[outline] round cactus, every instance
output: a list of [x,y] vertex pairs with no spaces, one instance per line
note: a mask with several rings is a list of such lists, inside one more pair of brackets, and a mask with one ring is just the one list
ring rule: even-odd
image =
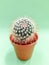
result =
[[33,33],[34,33],[34,28],[35,30],[34,23],[32,22],[33,21],[27,18],[21,18],[17,20],[16,20],[14,24],[13,25],[12,30],[15,36],[16,38],[17,36],[17,39],[21,40],[25,40],[27,38]]

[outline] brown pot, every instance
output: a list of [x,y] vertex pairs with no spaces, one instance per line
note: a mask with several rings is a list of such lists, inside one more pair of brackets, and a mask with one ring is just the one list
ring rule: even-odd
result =
[[26,45],[20,45],[13,43],[13,44],[17,57],[22,60],[29,60],[27,59],[31,58],[33,50],[34,50],[35,43],[30,44]]

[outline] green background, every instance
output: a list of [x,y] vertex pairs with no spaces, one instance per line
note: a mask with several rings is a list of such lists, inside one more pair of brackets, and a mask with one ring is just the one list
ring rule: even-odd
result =
[[[49,0],[0,0],[0,65],[49,65]],[[39,38],[36,46],[32,57],[30,60],[26,61],[20,61],[20,60],[16,58],[14,50],[12,45],[11,44],[10,39],[9,41],[10,29],[10,25],[12,22],[13,21],[17,18],[19,18],[20,17],[29,17],[35,20],[35,21],[38,25],[38,29],[39,33],[38,31]]]

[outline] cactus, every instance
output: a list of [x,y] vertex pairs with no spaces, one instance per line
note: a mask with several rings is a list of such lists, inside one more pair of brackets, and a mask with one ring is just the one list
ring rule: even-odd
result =
[[34,25],[30,19],[26,18],[21,18],[17,20],[16,19],[14,26],[13,25],[13,30],[12,30],[15,35],[15,37],[16,37],[22,41],[25,40],[30,36],[31,36],[32,33],[34,33]]

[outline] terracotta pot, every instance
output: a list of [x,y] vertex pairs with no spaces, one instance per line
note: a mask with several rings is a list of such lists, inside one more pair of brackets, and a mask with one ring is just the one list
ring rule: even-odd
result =
[[33,50],[34,50],[35,43],[34,43],[27,45],[22,45],[14,44],[13,42],[13,44],[17,57],[22,60],[29,60],[27,59],[31,58]]
[[36,42],[38,39],[38,35],[36,33],[34,37],[34,42],[29,44],[22,45],[21,43],[21,45],[17,43],[16,43],[14,39],[15,39],[11,33],[10,38],[10,42],[11,40],[13,47],[14,45],[14,49],[18,58],[22,60],[26,60],[30,58],[31,58],[33,52]]

